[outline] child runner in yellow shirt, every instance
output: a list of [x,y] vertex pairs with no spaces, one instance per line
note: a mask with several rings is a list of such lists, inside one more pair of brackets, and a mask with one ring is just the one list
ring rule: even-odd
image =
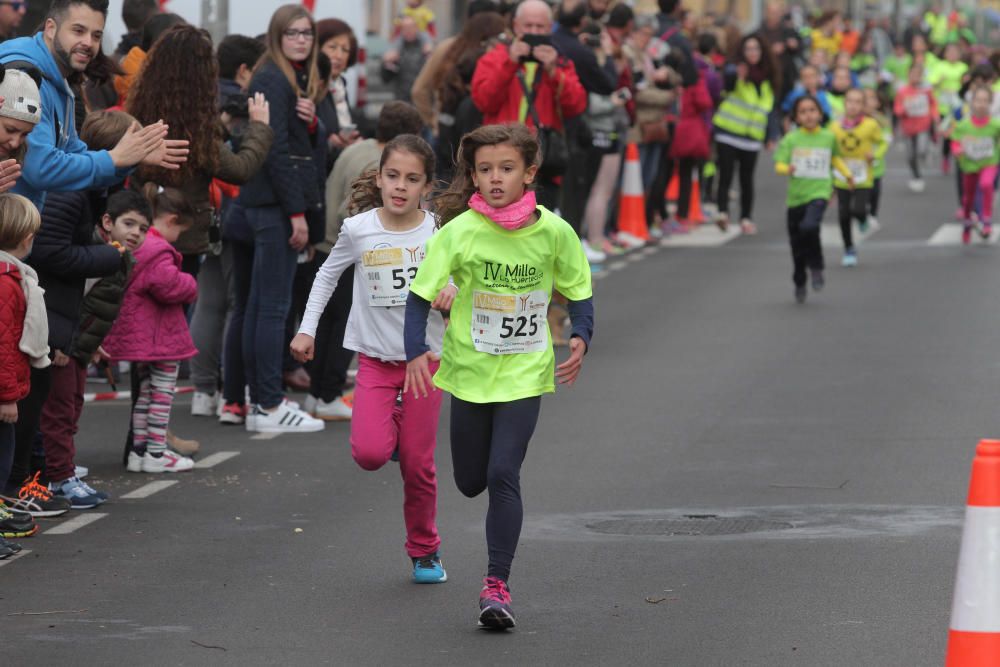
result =
[[[485,524],[490,563],[480,596],[479,625],[489,629],[508,629],[515,625],[507,583],[522,524],[523,511],[520,493],[520,469],[539,415],[542,394],[555,392],[555,381],[572,386],[579,374],[593,331],[592,283],[589,266],[576,233],[568,223],[537,203],[531,188],[537,174],[538,141],[524,125],[485,125],[464,136],[460,145],[455,177],[449,190],[437,200],[441,229],[427,243],[427,254],[410,286],[403,337],[408,361],[405,391],[422,396],[439,388],[451,392],[451,443],[454,474],[460,492],[471,498],[488,489],[490,502]],[[438,369],[432,380],[431,367],[436,358],[425,343],[427,318],[432,302],[451,277],[458,287]],[[572,328],[569,359],[556,367],[546,314],[554,288],[568,299]]]
[[858,219],[862,233],[867,230],[868,202],[872,193],[876,160],[882,160],[888,147],[878,122],[864,114],[865,102],[863,90],[855,88],[848,91],[844,98],[844,117],[829,124],[837,140],[839,154],[843,159],[853,177],[852,182],[843,175],[835,175],[834,186],[837,192],[838,214],[844,246],[843,266],[852,267],[857,265],[857,255],[853,240],[852,219]]

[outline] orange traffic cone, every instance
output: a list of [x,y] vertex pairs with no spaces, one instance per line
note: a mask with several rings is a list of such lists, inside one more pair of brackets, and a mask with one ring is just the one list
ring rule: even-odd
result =
[[946,660],[946,667],[984,667],[1000,665],[1000,569],[996,566],[1000,555],[1000,440],[982,440],[978,445],[973,464],[954,595]]
[[705,217],[701,207],[700,182],[696,171],[692,177],[691,193],[690,194],[688,218],[689,222],[700,224],[705,222]]
[[645,212],[645,203],[638,149],[636,143],[629,143],[626,150],[619,207],[618,232],[618,238],[626,244],[635,247],[643,245],[649,240],[649,236]]
[[672,172],[672,176],[667,188],[665,197],[667,201],[677,201],[679,198],[679,168],[675,163],[675,167]]

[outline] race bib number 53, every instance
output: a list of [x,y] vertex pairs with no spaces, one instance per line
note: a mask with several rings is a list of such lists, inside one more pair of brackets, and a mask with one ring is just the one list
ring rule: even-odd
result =
[[530,353],[545,350],[549,344],[547,322],[549,296],[546,291],[538,290],[516,295],[474,291],[473,298],[471,332],[474,348],[478,351],[496,355]]
[[410,284],[417,274],[417,269],[425,254],[424,245],[409,248],[399,247],[376,248],[362,253],[362,265],[366,280],[369,305],[373,307],[382,307],[405,306]]

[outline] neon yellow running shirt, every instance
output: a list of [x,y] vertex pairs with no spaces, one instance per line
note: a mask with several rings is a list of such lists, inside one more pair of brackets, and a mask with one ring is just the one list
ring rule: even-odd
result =
[[530,226],[512,232],[502,228],[475,211],[469,210],[444,225],[427,243],[427,253],[409,290],[431,302],[452,277],[459,290],[451,310],[451,321],[445,333],[441,363],[434,380],[436,386],[465,401],[477,403],[507,402],[554,392],[555,360],[546,316],[553,286],[570,301],[581,301],[593,296],[590,268],[577,235],[567,222],[539,205],[540,219]]

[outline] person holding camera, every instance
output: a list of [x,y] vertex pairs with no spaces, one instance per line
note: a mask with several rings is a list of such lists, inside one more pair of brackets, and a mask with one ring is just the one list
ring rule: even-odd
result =
[[566,140],[563,134],[565,121],[583,113],[587,104],[587,94],[578,77],[573,62],[562,56],[552,42],[552,11],[543,0],[525,0],[516,9],[512,25],[514,38],[510,44],[498,43],[479,60],[472,81],[471,93],[474,104],[483,113],[483,125],[519,122],[534,128],[542,146],[543,160],[539,173],[537,197],[540,204],[551,210],[557,207],[560,181],[566,169],[569,158]]

